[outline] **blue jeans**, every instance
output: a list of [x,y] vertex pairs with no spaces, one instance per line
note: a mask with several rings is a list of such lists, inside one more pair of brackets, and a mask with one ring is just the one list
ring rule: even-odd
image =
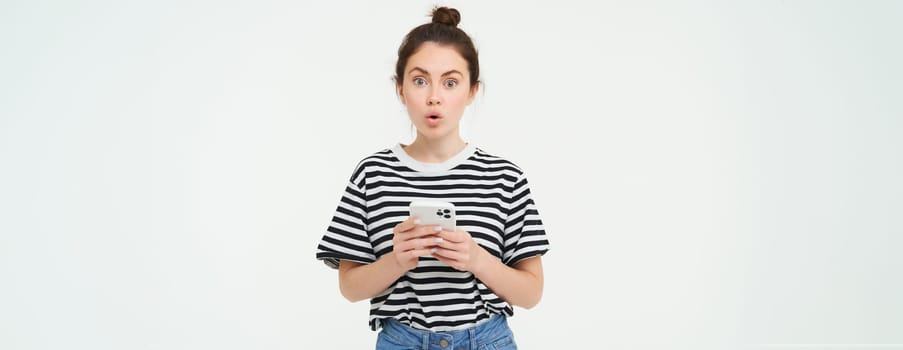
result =
[[462,330],[443,332],[432,332],[413,328],[393,319],[388,318],[382,320],[382,329],[378,334],[376,350],[516,350],[517,348],[512,332],[508,326],[506,317],[502,315],[493,315],[490,319],[474,327]]

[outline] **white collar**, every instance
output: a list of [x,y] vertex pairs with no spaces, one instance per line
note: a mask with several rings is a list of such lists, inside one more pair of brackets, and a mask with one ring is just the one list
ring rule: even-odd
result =
[[476,151],[476,147],[469,143],[468,143],[462,151],[445,161],[438,163],[429,163],[416,160],[409,155],[403,148],[401,144],[397,144],[391,149],[392,151],[402,164],[418,172],[428,172],[428,173],[448,171],[461,163],[470,157]]

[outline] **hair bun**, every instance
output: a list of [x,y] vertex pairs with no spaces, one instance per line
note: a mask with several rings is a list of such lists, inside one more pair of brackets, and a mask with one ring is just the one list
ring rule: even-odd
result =
[[449,25],[455,27],[460,23],[461,16],[459,11],[453,8],[445,7],[436,7],[432,13],[432,23],[439,23]]

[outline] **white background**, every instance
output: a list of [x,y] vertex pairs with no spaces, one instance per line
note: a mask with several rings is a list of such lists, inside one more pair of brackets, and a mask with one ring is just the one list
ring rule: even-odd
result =
[[[765,1],[731,2],[687,1],[575,2],[453,2],[481,52],[483,91],[465,115],[465,139],[490,152],[509,158],[526,170],[553,247],[545,259],[545,299],[533,310],[517,310],[511,323],[522,349],[561,349],[561,343],[599,349],[836,349],[903,348],[903,140],[903,1]],[[0,4],[0,349],[372,349],[376,335],[367,328],[367,303],[348,304],[337,290],[337,274],[313,258],[315,249],[357,160],[396,142],[410,142],[409,123],[391,82],[397,48],[405,32],[426,20],[431,3],[347,1],[305,3],[294,1],[10,1]]]

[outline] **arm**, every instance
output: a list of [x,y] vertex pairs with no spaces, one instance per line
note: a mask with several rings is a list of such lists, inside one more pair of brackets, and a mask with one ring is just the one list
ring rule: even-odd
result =
[[342,295],[351,302],[372,298],[382,292],[409,270],[416,267],[421,256],[429,256],[432,248],[436,246],[436,232],[441,229],[437,226],[417,226],[411,217],[394,227],[393,231],[393,251],[386,254],[371,264],[365,264],[341,259],[339,266],[339,285]]
[[347,260],[341,260],[339,266],[339,285],[342,295],[351,302],[355,302],[371,298],[383,291],[392,283],[402,276],[405,272],[396,261],[394,252],[390,252],[371,264],[364,264]]
[[481,269],[473,272],[482,281],[497,295],[511,304],[529,309],[537,305],[541,299],[543,288],[543,271],[540,256],[531,257],[521,261],[511,267],[496,259],[481,247],[480,248],[490,261],[482,265]]
[[467,231],[460,230],[454,231],[443,231],[438,234],[442,239],[433,255],[438,259],[462,271],[470,271],[497,295],[510,304],[529,309],[537,305],[541,298],[543,287],[543,273],[541,261],[541,257],[537,256],[520,261],[512,267],[504,264],[475,242]]

